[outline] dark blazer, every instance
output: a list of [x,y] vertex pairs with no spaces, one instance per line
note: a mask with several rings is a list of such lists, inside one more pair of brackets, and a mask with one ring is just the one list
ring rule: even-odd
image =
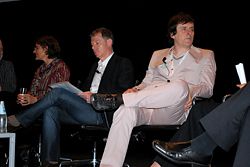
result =
[[[130,88],[135,85],[134,84],[134,71],[133,66],[130,60],[126,58],[118,56],[114,54],[108,63],[105,70],[103,75],[99,86],[98,93],[121,93]],[[89,91],[91,86],[92,81],[96,71],[99,62],[95,62],[91,68],[90,72],[88,76],[82,86],[82,90],[85,91]]]
[[204,117],[200,121],[206,132],[215,143],[223,149],[227,151],[238,141],[237,151],[236,153],[233,167],[246,167],[250,166],[250,160],[249,162],[250,152],[249,146],[250,144],[250,135],[249,131],[250,121],[250,100],[249,102],[250,96],[250,82],[246,86],[238,91],[226,101],[217,107]]
[[[123,57],[117,56],[115,53],[109,61],[106,67],[99,86],[98,93],[113,93],[111,94],[118,93],[122,93],[129,88],[133,87],[135,82],[134,81],[134,71],[132,63],[129,59]],[[89,74],[82,86],[82,90],[85,91],[89,91],[91,86],[92,81],[99,63],[97,62],[92,66]],[[113,112],[111,111],[107,113],[109,122],[110,124],[113,116]]]
[[238,140],[240,130],[239,129],[243,126],[244,120],[245,117],[247,112],[249,112],[250,104],[249,100],[250,98],[250,83],[248,83],[245,87],[239,90],[226,101],[217,107],[212,111],[200,120],[201,123],[204,128],[209,135],[216,143],[218,145],[222,148],[227,151],[231,148],[233,144],[235,144]]

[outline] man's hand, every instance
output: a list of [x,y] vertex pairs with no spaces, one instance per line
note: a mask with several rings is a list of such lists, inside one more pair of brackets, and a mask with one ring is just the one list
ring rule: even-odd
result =
[[124,94],[129,93],[138,92],[140,89],[136,87],[132,87],[134,88],[130,88],[125,91]]
[[244,84],[237,84],[236,86],[241,89],[242,88],[246,85],[246,83]]
[[87,91],[85,92],[79,93],[78,95],[85,100],[86,100],[87,103],[90,103],[90,98],[93,93],[89,92],[91,91]]

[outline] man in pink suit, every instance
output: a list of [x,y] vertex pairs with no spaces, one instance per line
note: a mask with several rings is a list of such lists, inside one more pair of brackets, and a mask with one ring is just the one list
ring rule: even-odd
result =
[[91,98],[91,103],[97,110],[101,110],[118,108],[114,114],[112,124],[101,162],[101,167],[121,167],[125,158],[129,142],[131,133],[134,127],[145,124],[150,125],[164,124],[168,125],[181,124],[185,121],[187,117],[194,98],[199,97],[208,98],[212,96],[216,72],[216,65],[213,51],[199,48],[193,46],[194,32],[194,20],[190,15],[183,13],[179,13],[171,18],[168,25],[168,30],[169,36],[173,43],[173,47],[160,50],[154,52],[150,61],[146,75],[141,84],[130,89],[121,94],[116,95],[112,94],[93,94]]

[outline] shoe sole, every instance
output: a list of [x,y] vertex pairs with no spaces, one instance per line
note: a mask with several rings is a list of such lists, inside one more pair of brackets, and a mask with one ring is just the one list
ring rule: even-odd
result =
[[166,154],[163,154],[167,152],[161,147],[154,143],[152,143],[152,146],[155,151],[165,158],[171,161],[172,162],[176,163],[177,164],[185,164],[198,165],[204,167],[209,167],[210,164],[207,165],[198,163],[197,162],[183,161],[178,161],[174,159],[172,159],[172,158],[165,155]]

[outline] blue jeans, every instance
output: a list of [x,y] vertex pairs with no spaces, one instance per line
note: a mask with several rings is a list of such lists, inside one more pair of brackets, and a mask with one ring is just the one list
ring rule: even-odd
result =
[[26,127],[30,125],[38,118],[42,116],[43,125],[42,126],[42,161],[58,161],[60,154],[60,135],[61,123],[73,124],[77,124],[82,125],[80,124],[96,125],[103,124],[102,114],[97,112],[92,108],[92,106],[79,96],[61,88],[55,88],[44,96],[43,98],[28,109],[16,115],[17,119],[18,119],[22,126]]

